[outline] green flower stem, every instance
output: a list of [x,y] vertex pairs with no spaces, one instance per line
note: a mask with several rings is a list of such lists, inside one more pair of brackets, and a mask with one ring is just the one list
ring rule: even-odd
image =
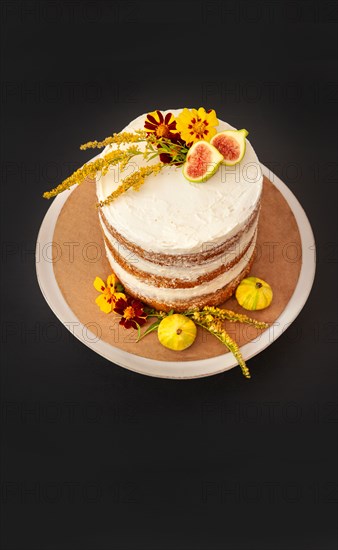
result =
[[168,315],[169,314],[163,311],[158,311],[154,309],[149,309],[151,310],[145,310],[145,311],[147,318],[155,317],[161,319],[162,319]]
[[153,323],[145,330],[143,334],[142,335],[139,331],[137,342],[138,342],[144,337],[158,329],[158,327],[161,321],[159,320],[158,320]]

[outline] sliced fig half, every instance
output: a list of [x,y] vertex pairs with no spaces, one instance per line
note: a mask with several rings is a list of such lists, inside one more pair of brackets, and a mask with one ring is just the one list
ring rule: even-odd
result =
[[246,137],[248,134],[247,130],[243,129],[239,130],[228,130],[218,133],[211,139],[210,143],[222,154],[223,158],[223,164],[230,166],[232,166],[240,162],[245,154],[246,144]]
[[186,179],[195,183],[204,182],[210,178],[215,173],[223,159],[223,155],[212,145],[208,142],[202,140],[194,143],[187,154],[186,160],[183,166],[183,173]]

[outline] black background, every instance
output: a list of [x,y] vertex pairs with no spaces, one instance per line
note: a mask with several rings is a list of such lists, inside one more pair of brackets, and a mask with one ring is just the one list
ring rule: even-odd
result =
[[[336,115],[337,102],[336,55],[337,3],[332,1],[245,2],[244,0],[190,2],[1,2],[3,55],[1,97],[2,119],[2,176],[1,180],[3,293],[2,340],[6,361],[2,368],[2,543],[5,550],[174,550],[330,550],[336,547],[336,373],[335,354],[337,338],[335,273],[337,260],[336,209],[337,170]],[[40,292],[35,275],[34,250],[40,224],[50,204],[42,199],[42,195],[92,155],[78,151],[79,144],[90,139],[102,138],[120,129],[136,116],[147,111],[181,106],[214,108],[221,119],[250,130],[250,138],[262,162],[284,180],[302,204],[314,229],[318,258],[316,278],[310,298],[294,323],[276,342],[249,362],[253,380],[245,381],[238,368],[211,378],[180,382],[143,377],[111,364],[81,344],[58,322]]]

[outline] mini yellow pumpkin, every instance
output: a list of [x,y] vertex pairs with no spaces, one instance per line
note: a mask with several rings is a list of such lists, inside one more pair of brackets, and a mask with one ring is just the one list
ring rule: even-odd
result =
[[259,310],[267,308],[271,303],[273,296],[273,292],[271,286],[263,280],[257,277],[252,276],[243,279],[237,288],[235,296],[239,304],[245,309],[253,311],[254,310]]
[[183,350],[192,345],[196,337],[197,332],[197,328],[194,322],[189,318],[181,314],[173,314],[165,317],[160,323],[158,330],[158,339],[163,346],[173,350]]

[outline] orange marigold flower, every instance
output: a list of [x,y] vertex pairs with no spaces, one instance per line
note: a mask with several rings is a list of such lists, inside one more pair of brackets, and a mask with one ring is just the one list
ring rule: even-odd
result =
[[202,107],[197,110],[184,108],[178,116],[176,120],[176,129],[180,132],[181,138],[191,145],[197,141],[204,140],[209,141],[217,133],[215,128],[219,123],[214,110],[205,111]]

